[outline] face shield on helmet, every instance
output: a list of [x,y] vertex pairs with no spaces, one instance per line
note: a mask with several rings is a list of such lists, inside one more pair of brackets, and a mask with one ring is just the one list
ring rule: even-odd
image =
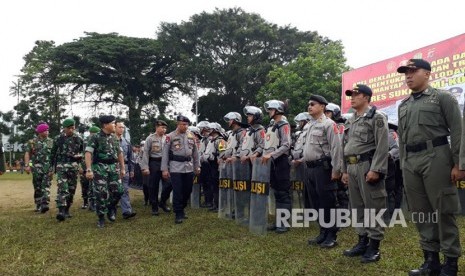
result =
[[300,113],[296,116],[295,116],[294,120],[297,126],[297,129],[301,129],[309,120],[310,122],[311,117],[308,112],[304,112]]
[[341,111],[340,107],[336,104],[332,103],[328,103],[325,108],[325,112],[332,112],[333,115],[333,119],[339,119],[341,115]]
[[244,107],[243,111],[246,116],[251,115],[253,116],[253,120],[252,120],[251,124],[256,123],[261,123],[263,118],[263,114],[260,108],[253,106],[247,106],[245,107]]
[[209,122],[208,127],[211,131],[212,132],[217,132],[219,134],[221,133],[222,129],[221,125],[217,123],[213,122],[214,123],[210,123]]
[[282,101],[276,100],[271,100],[264,103],[264,107],[267,112],[271,110],[271,109],[275,109],[276,110],[275,114],[284,114],[285,110],[284,104]]
[[189,131],[196,135],[200,136],[200,129],[198,127],[194,126],[189,126],[188,129]]
[[242,119],[242,116],[237,112],[229,112],[223,117],[224,121],[228,123],[232,120],[237,123],[241,123]]

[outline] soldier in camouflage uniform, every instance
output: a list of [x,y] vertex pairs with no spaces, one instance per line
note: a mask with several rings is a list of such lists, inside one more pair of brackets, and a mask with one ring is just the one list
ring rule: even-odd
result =
[[[49,176],[50,159],[51,151],[53,144],[53,140],[48,137],[49,133],[49,126],[45,123],[41,123],[36,128],[37,136],[28,142],[24,158],[26,166],[25,168],[27,175],[32,171],[33,175],[34,199],[36,206],[36,211],[43,213],[47,212],[49,210],[50,192],[51,180]],[[29,165],[30,161],[32,161],[32,170]]]
[[1,175],[5,172],[4,155],[3,149],[3,145],[1,141],[1,134],[0,137],[0,175]]
[[[102,228],[105,226],[105,214],[107,214],[109,220],[113,222],[116,218],[116,207],[123,193],[123,187],[121,180],[125,175],[124,157],[118,140],[115,134],[115,117],[111,115],[102,115],[99,119],[101,126],[101,131],[97,134],[92,136],[86,147],[85,159],[86,169],[86,176],[89,180],[93,180],[94,192],[96,207],[96,213],[98,217],[97,227]],[[119,163],[119,170],[116,164]]]
[[[63,221],[67,218],[71,217],[69,210],[73,202],[74,195],[76,190],[79,164],[82,158],[83,146],[83,140],[75,131],[75,121],[70,118],[64,120],[62,124],[63,132],[54,139],[53,147],[51,152],[50,167],[51,170],[55,169],[57,176],[57,184],[58,188],[56,201],[59,211],[56,217],[58,221]],[[51,171],[50,176],[53,176],[53,171]]]
[[[95,209],[95,205],[93,193],[92,181],[88,180],[85,176],[85,160],[83,159],[81,163],[80,178],[81,190],[82,194],[83,204],[80,209],[85,209],[89,208],[89,210],[94,211]],[[96,126],[93,126],[89,128],[89,136],[85,139],[84,146],[84,150],[91,136],[99,132],[100,132],[100,128]],[[84,153],[85,155],[85,149],[84,151],[83,155]]]

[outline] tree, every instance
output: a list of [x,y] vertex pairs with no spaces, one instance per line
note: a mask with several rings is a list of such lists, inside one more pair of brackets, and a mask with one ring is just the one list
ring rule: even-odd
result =
[[306,42],[310,42],[318,35],[313,32],[300,32],[295,28],[289,26],[279,27],[266,21],[258,15],[247,13],[238,7],[232,9],[216,10],[212,13],[205,12],[192,16],[188,22],[176,23],[162,23],[158,33],[159,41],[172,50],[173,55],[177,55],[181,61],[177,70],[177,78],[183,81],[193,83],[196,76],[201,88],[211,92],[199,98],[199,119],[220,120],[225,113],[234,110],[241,110],[247,104],[255,103],[255,95],[266,80],[267,73],[275,66],[292,61],[297,55],[299,46]]
[[266,101],[272,99],[276,99],[280,100],[289,99],[288,119],[292,120],[294,116],[307,110],[308,100],[311,94],[318,94],[324,96],[328,101],[340,104],[341,78],[342,73],[350,69],[345,64],[346,60],[344,56],[343,46],[340,41],[332,41],[326,38],[317,38],[314,42],[303,45],[299,50],[298,56],[296,60],[282,66],[276,66],[268,75],[268,82],[260,90],[256,96],[257,100],[261,105]]

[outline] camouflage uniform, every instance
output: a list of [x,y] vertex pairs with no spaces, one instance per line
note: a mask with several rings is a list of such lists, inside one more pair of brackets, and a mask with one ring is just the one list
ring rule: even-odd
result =
[[[82,173],[80,175],[81,192],[82,192],[83,205],[82,207],[83,209],[87,208],[87,205],[90,204],[90,209],[94,208],[93,205],[95,198],[93,195],[93,181],[86,178],[85,174],[87,173],[85,171],[86,167],[84,158],[81,162]],[[84,144],[84,152],[83,152],[85,155],[85,150],[86,146],[88,143],[91,136],[89,136],[85,139]]]
[[94,135],[90,138],[86,147],[85,151],[92,153],[92,170],[94,175],[93,182],[93,191],[95,199],[96,209],[97,216],[102,216],[107,213],[109,209],[113,209],[115,208],[123,193],[123,186],[119,178],[119,170],[117,167],[118,157],[121,152],[120,144],[117,138],[114,134],[106,134],[102,131],[99,133]]
[[68,210],[72,203],[76,189],[79,164],[82,158],[83,146],[83,139],[78,134],[74,133],[70,136],[66,136],[63,132],[54,139],[53,147],[51,151],[51,167],[56,166],[57,182],[57,186],[58,186],[56,202],[58,208],[64,207]]
[[26,148],[26,152],[28,152],[32,163],[33,184],[34,190],[34,201],[37,206],[44,205],[48,205],[50,200],[50,190],[51,182],[50,178],[48,174],[50,170],[50,161],[51,151],[53,144],[53,140],[49,138],[42,139],[38,137],[35,137],[28,142]]

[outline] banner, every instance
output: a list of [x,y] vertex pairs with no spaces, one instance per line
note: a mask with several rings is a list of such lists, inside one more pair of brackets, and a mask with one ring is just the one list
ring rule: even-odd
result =
[[389,121],[397,123],[397,108],[401,101],[409,95],[410,91],[405,82],[404,74],[400,74],[396,71],[399,66],[406,64],[409,59],[414,58],[421,58],[430,62],[432,70],[430,81],[431,87],[444,89],[454,94],[458,101],[461,112],[464,106],[465,74],[465,33],[444,41],[409,52],[393,58],[382,61],[343,73],[342,78],[342,88],[341,107],[343,114],[351,111],[350,97],[345,96],[345,91],[352,88],[357,84],[364,84],[369,86],[373,92],[371,103],[388,115]]

